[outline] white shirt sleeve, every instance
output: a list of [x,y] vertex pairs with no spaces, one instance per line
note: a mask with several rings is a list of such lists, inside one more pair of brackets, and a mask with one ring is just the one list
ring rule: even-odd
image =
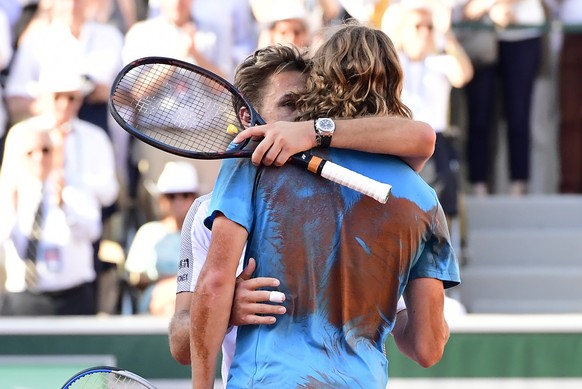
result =
[[[207,257],[211,236],[211,232],[204,224],[204,220],[207,216],[212,194],[211,192],[196,199],[192,205],[185,219],[182,230],[181,235],[180,262],[178,267],[177,282],[177,293],[186,292],[194,292],[198,278]],[[246,245],[239,262],[236,274],[239,275],[242,271]]]
[[203,221],[206,215],[211,196],[211,194],[207,194],[196,199],[190,208],[183,225],[181,236],[180,260],[178,268],[177,281],[177,293],[186,292],[193,292],[199,275],[207,255],[210,239],[210,231],[204,226]]

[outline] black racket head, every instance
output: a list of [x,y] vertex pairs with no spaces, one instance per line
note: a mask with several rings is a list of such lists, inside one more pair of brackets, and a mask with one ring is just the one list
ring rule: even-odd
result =
[[[255,124],[265,124],[263,120],[252,106],[233,85],[221,77],[201,67],[179,60],[163,57],[145,57],[131,62],[120,71],[113,84],[110,95],[109,106],[112,116],[121,127],[137,138],[152,146],[173,154],[195,159],[216,159],[232,157],[249,157],[253,150],[248,148],[249,141],[233,146],[232,141],[238,133]],[[250,114],[250,123],[243,123],[240,117],[243,106]]]

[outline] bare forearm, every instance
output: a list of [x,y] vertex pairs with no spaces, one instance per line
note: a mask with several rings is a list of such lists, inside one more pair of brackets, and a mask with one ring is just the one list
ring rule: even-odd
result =
[[375,153],[396,155],[400,157],[416,171],[420,171],[426,162],[433,155],[436,136],[434,130],[426,123],[398,117],[382,116],[336,121],[336,129],[331,143],[332,147],[344,148]]
[[400,352],[423,367],[427,368],[437,363],[441,359],[446,344],[449,338],[449,328],[447,323],[444,319],[439,323],[428,328],[417,328],[414,324],[409,322],[407,311],[402,311],[399,315],[392,333],[396,344]]
[[199,285],[194,294],[191,311],[190,344],[193,384],[193,389],[212,389],[214,384],[214,374],[222,342],[228,326],[234,288],[226,285],[211,285],[199,280]]
[[[370,153],[389,154],[400,157],[416,171],[420,171],[434,151],[436,137],[435,132],[429,125],[423,122],[392,116],[379,116],[363,118],[336,120],[336,128],[331,143],[332,147],[356,150]],[[253,137],[257,139],[263,138],[253,153],[252,160],[254,164],[283,166],[293,154],[316,147],[316,138],[313,120],[298,122],[280,122],[259,126],[252,127],[238,134],[233,142],[239,143],[248,138]]]
[[188,365],[191,363],[190,352],[190,341],[189,337],[190,325],[190,315],[188,310],[183,310],[176,313],[171,319],[169,327],[169,335],[170,351],[175,360],[181,364]]
[[193,389],[213,388],[215,370],[223,339],[227,329],[231,311],[236,279],[236,271],[241,254],[248,235],[244,228],[222,216],[218,216],[214,219],[212,236],[206,261],[200,275],[191,303],[190,347],[193,383]]
[[444,316],[444,291],[442,282],[436,279],[428,278],[418,278],[410,281],[406,288],[404,296],[407,309],[399,313],[393,333],[398,348],[408,357],[423,367],[429,367],[437,363],[442,357],[445,346],[449,338],[449,328]]
[[398,348],[400,352],[410,359],[415,361],[415,355],[413,347],[411,342],[406,339],[405,331],[408,320],[407,310],[405,310],[399,313],[398,313],[396,322],[391,334],[393,335],[395,343]]
[[460,88],[472,79],[474,70],[470,59],[452,31],[448,31],[445,37],[445,52],[455,59],[455,65],[450,68],[447,75],[453,87]]

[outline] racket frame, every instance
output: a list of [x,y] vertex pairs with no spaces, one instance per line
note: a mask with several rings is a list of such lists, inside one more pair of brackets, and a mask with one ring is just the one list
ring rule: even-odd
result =
[[68,389],[77,381],[88,375],[103,373],[111,373],[116,374],[120,376],[129,378],[136,382],[140,384],[147,389],[157,389],[154,385],[144,378],[130,371],[115,367],[109,366],[93,366],[78,372],[72,377],[63,385],[61,389]]
[[117,75],[112,85],[108,105],[111,115],[120,126],[129,133],[149,145],[172,154],[188,158],[208,160],[231,158],[247,158],[251,156],[254,150],[242,150],[247,146],[251,139],[246,139],[239,144],[225,152],[193,152],[182,148],[178,148],[159,141],[147,135],[128,123],[119,112],[114,102],[114,97],[122,79],[133,69],[146,65],[165,65],[172,66],[184,69],[200,74],[209,79],[221,85],[241,101],[241,106],[243,105],[248,109],[250,116],[250,125],[262,124],[266,124],[245,96],[233,85],[222,77],[200,66],[180,60],[172,58],[156,56],[151,56],[134,60],[125,66]]

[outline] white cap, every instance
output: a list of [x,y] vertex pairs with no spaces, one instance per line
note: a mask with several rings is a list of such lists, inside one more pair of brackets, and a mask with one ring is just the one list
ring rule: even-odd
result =
[[95,85],[85,76],[83,71],[76,56],[70,55],[66,56],[62,55],[62,61],[47,61],[41,67],[39,74],[39,87],[42,92],[54,93],[71,92],[75,92],[80,91],[85,95],[91,92]]
[[192,164],[185,162],[178,162],[172,161],[166,163],[162,172],[159,177],[156,187],[156,191],[161,194],[176,193],[194,193],[198,191],[199,187],[199,183],[197,171]]
[[300,19],[307,23],[307,13],[304,5],[299,0],[250,0],[251,9],[258,23],[265,24],[271,24],[279,21],[293,19]]
[[39,83],[41,91],[51,93],[75,92],[79,91],[84,95],[89,94],[94,88],[94,84],[89,80],[80,74],[79,73],[62,71],[55,72],[49,71],[41,71],[39,78]]
[[375,10],[376,4],[379,0],[339,0],[340,5],[355,19],[362,23],[369,23],[373,15]]

